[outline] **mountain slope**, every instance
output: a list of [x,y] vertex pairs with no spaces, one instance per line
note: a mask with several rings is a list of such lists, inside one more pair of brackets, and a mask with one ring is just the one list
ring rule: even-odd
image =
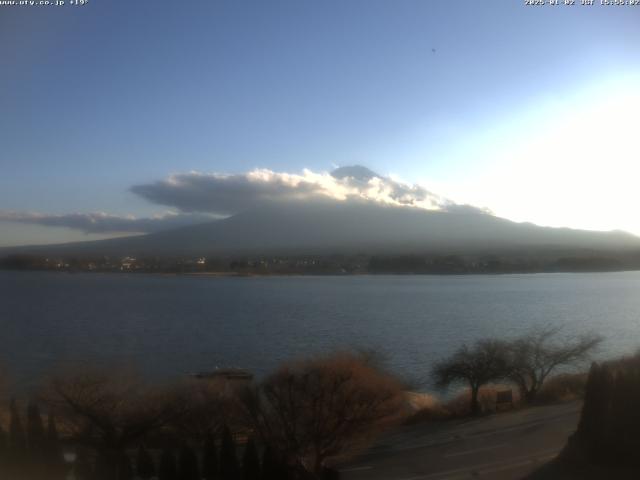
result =
[[581,250],[614,251],[640,249],[640,238],[621,232],[598,232],[541,227],[530,224],[513,222],[486,214],[465,210],[446,212],[410,208],[390,207],[369,203],[318,202],[293,205],[274,205],[241,213],[222,220],[141,236],[72,244],[6,249],[0,253],[24,252],[45,254],[157,255],[268,254],[393,253],[500,253],[506,250],[522,250],[539,252]]

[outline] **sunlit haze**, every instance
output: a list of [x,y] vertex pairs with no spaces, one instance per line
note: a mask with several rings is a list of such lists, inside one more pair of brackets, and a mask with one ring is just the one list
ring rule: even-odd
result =
[[480,126],[470,139],[450,148],[455,157],[461,148],[468,156],[475,152],[470,172],[447,176],[442,182],[434,182],[432,189],[459,201],[488,207],[497,215],[518,221],[528,221],[542,225],[600,230],[620,229],[640,235],[640,221],[635,213],[638,189],[637,181],[640,170],[640,152],[637,147],[637,113],[640,109],[640,92],[637,87],[640,77],[637,73],[611,78],[603,78],[598,82],[562,96],[541,97],[536,104],[528,105],[491,125]]

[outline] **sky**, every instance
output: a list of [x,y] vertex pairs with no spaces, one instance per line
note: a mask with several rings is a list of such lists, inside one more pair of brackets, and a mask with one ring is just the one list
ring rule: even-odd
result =
[[[82,240],[158,230],[227,215],[274,198],[295,202],[308,195],[322,195],[345,201],[352,196],[425,208],[467,203],[516,221],[599,230],[621,229],[640,235],[640,218],[634,210],[638,202],[640,81],[640,6],[564,5],[526,6],[522,0],[434,2],[419,0],[221,1],[88,0],[85,6],[0,6],[0,246]],[[381,175],[362,184],[337,179],[328,174],[338,166],[364,165]]]

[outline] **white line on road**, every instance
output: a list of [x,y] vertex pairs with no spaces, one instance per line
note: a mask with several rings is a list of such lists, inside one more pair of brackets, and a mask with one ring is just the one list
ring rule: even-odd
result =
[[459,456],[468,455],[489,450],[500,448],[507,446],[509,444],[503,443],[501,444],[493,445],[465,451],[448,454],[444,455],[445,458],[457,457]]
[[[392,452],[399,452],[432,447],[454,442],[461,439],[474,439],[488,437],[541,425],[547,425],[551,423],[566,420],[565,416],[561,417],[526,423],[504,428],[499,428],[489,431],[473,432],[466,434],[459,434],[454,436],[451,434],[444,435],[436,438],[433,441],[424,443],[404,446],[396,448],[391,447],[385,450]],[[575,428],[570,431],[575,431]],[[368,454],[363,455],[367,456]]]
[[545,462],[554,458],[558,455],[554,453],[546,456],[532,458],[515,463],[507,464],[499,466],[492,468],[482,469],[480,473],[484,475],[491,473],[496,473],[500,471],[504,471],[526,466],[540,463]]
[[438,472],[420,476],[406,477],[399,480],[453,480],[462,479],[489,473],[494,473],[503,470],[521,467],[532,463],[536,463],[548,460],[556,456],[559,450],[542,451],[532,455],[513,457],[505,462],[493,462],[475,465],[467,467]]
[[339,471],[344,472],[352,472],[357,471],[368,470],[374,468],[371,466],[360,466],[358,467],[353,467],[345,469],[342,469]]

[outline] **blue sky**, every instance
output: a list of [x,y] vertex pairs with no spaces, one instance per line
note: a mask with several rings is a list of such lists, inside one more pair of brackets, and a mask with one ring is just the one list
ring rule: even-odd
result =
[[[239,174],[258,168],[292,173],[329,171],[337,165],[361,164],[409,183],[415,182],[457,201],[480,205],[515,220],[596,229],[620,228],[640,233],[630,210],[611,216],[611,209],[636,200],[624,179],[632,176],[637,153],[630,136],[637,133],[637,111],[640,88],[639,7],[525,6],[523,1],[305,1],[213,1],[165,2],[142,0],[90,0],[84,7],[0,7],[0,169],[0,211],[51,214],[106,212],[113,215],[152,216],[171,210],[132,193],[129,187],[164,180],[170,175],[195,171]],[[98,238],[78,230],[0,221],[0,245]],[[595,206],[588,205],[590,192],[604,192]],[[615,158],[603,158],[589,152],[615,152]],[[508,182],[528,184],[526,188],[503,188]],[[549,189],[537,184],[558,177]],[[581,144],[598,141],[581,151]]]

